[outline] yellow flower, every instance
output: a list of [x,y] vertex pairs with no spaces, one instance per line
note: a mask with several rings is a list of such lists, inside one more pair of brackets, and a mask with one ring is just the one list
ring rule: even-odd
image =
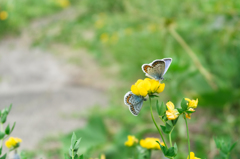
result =
[[[187,113],[186,116],[186,118],[191,119],[191,113]],[[193,108],[189,108],[188,111],[196,112],[195,111]]]
[[125,35],[131,35],[133,33],[133,29],[131,28],[126,28],[124,31]]
[[5,11],[1,11],[0,14],[0,20],[6,20],[8,17],[8,13]]
[[[194,156],[196,155],[192,152],[190,152],[190,159],[201,159],[197,157]],[[188,158],[186,159],[189,159],[189,155]]]
[[185,98],[186,101],[188,101],[188,105],[187,103],[188,107],[193,108],[197,108],[198,103],[198,99],[194,100],[190,100],[189,98]]
[[117,43],[119,38],[117,33],[114,33],[111,37],[110,39],[113,44]]
[[106,159],[106,156],[103,154],[101,154],[100,159]]
[[109,40],[109,35],[107,33],[103,33],[102,35],[101,33],[100,39],[102,43],[107,43]]
[[19,138],[10,137],[5,143],[6,147],[10,149],[11,148],[15,148],[19,147],[19,143],[23,141]]
[[165,84],[149,78],[145,78],[144,80],[140,79],[133,85],[132,85],[131,89],[132,93],[139,96],[140,95],[144,97],[148,95],[146,94],[151,94],[149,95],[156,93],[160,93],[164,90],[165,86]]
[[125,146],[129,146],[128,147],[134,146],[133,145],[138,143],[138,139],[134,136],[128,135],[128,141],[125,142]]
[[101,19],[100,19],[96,21],[94,25],[96,29],[97,28],[99,29],[102,28],[104,25],[104,21]]
[[161,142],[161,144],[160,141],[158,138],[145,138],[147,139],[142,139],[140,140],[140,144],[143,148],[150,149],[160,149],[160,145],[155,141],[158,141],[161,145],[163,145],[165,144]]
[[173,109],[175,108],[173,103],[170,101],[166,103],[168,110],[167,109],[166,113],[168,120],[175,120],[179,115],[179,113],[177,109]]
[[58,0],[58,4],[63,8],[65,8],[69,6],[70,4],[69,0]]

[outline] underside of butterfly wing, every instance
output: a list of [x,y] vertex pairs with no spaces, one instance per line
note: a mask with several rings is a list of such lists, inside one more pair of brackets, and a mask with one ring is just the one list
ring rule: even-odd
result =
[[147,74],[145,75],[156,80],[161,80],[164,73],[165,67],[165,62],[162,60],[156,60],[151,63],[149,64],[144,64],[142,67],[143,72],[144,72]]
[[141,96],[134,95],[130,90],[124,97],[124,102],[128,107],[129,105],[129,109],[132,114],[136,116],[138,115],[141,109],[143,104],[144,98]]

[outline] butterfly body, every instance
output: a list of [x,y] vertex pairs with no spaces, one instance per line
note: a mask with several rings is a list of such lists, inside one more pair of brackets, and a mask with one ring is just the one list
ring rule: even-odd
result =
[[144,99],[145,101],[144,97],[140,96],[138,96],[134,94],[130,91],[126,93],[124,97],[124,101],[125,105],[127,105],[128,106],[131,113],[135,116],[137,116],[139,113],[142,107],[143,103]]
[[163,79],[164,74],[166,73],[172,61],[172,59],[170,58],[166,58],[162,59],[154,60],[152,63],[148,64],[144,64],[142,65],[142,69],[143,71],[146,75],[147,76],[158,81],[162,81]]

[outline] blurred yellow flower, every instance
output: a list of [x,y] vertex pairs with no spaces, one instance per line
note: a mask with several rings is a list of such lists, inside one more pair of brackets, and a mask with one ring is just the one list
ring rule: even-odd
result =
[[103,154],[101,154],[100,159],[106,159],[106,156]]
[[[190,159],[201,159],[197,157],[194,156],[196,155],[192,152],[190,152]],[[189,156],[186,158],[189,159]]]
[[140,144],[143,148],[150,149],[160,149],[160,145],[155,141],[158,141],[161,145],[165,145],[164,144],[163,142],[159,142],[161,141],[157,138],[145,138],[147,139],[142,139],[140,140]]
[[[191,113],[186,113],[186,118],[191,119]],[[189,108],[188,111],[190,111],[194,112],[196,111],[192,108]]]
[[133,85],[132,85],[131,89],[132,93],[139,96],[140,95],[144,97],[148,95],[146,94],[150,94],[151,95],[155,93],[160,93],[164,90],[165,86],[165,84],[149,78],[145,78],[144,80],[140,79]]
[[125,35],[131,35],[133,33],[133,29],[131,28],[126,28],[124,31]]
[[173,109],[175,108],[173,103],[170,101],[166,103],[168,110],[167,109],[166,113],[168,120],[175,120],[179,115],[179,113],[177,109]]
[[107,33],[103,33],[102,35],[101,33],[100,39],[102,43],[107,43],[109,40],[109,35]]
[[5,143],[6,147],[10,149],[11,148],[17,148],[18,147],[20,142],[21,142],[23,141],[19,138],[10,137]]
[[6,20],[8,17],[8,13],[5,11],[1,11],[0,14],[0,20]]
[[198,103],[198,99],[194,100],[190,100],[189,98],[185,98],[186,101],[188,101],[188,105],[187,103],[188,107],[193,108],[197,108]]
[[119,37],[117,33],[113,33],[113,34],[110,38],[111,43],[115,44],[116,43],[118,42]]
[[151,32],[156,32],[157,28],[157,25],[155,24],[149,24],[147,27],[147,29]]
[[99,29],[103,27],[104,25],[104,21],[101,19],[100,19],[96,21],[94,25],[95,27],[95,28]]
[[132,147],[130,146],[134,146],[133,145],[138,143],[138,139],[134,136],[128,135],[128,139],[125,143],[125,146]]
[[63,8],[65,8],[69,6],[70,4],[69,0],[58,0],[58,4]]

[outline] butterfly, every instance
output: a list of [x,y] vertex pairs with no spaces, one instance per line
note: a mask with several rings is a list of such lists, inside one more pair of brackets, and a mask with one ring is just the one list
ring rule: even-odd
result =
[[153,61],[152,63],[148,64],[144,64],[142,65],[142,69],[143,71],[146,75],[147,76],[158,81],[162,81],[164,79],[163,77],[164,75],[167,71],[172,61],[172,58],[165,58],[163,59],[158,59]]
[[131,113],[135,116],[137,116],[139,113],[142,107],[143,103],[144,100],[145,102],[145,98],[142,96],[138,96],[134,94],[130,91],[126,93],[124,97],[124,101],[125,105],[127,105],[128,106]]

